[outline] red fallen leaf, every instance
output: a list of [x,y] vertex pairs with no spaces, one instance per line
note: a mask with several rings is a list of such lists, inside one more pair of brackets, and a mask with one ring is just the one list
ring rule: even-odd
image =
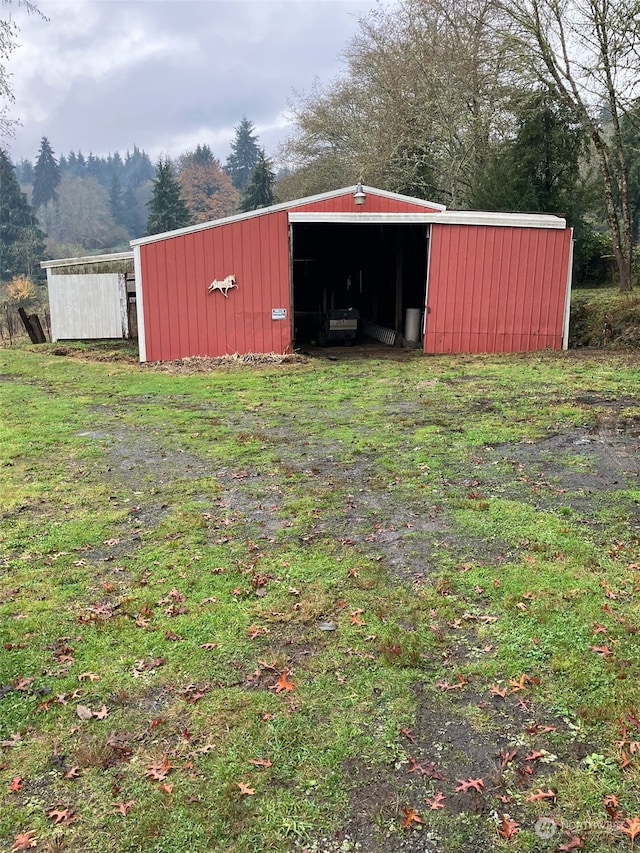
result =
[[295,685],[291,681],[287,680],[289,675],[289,673],[286,669],[282,671],[278,680],[276,683],[275,688],[276,693],[286,692],[286,693],[295,691],[296,689]]
[[54,809],[48,812],[49,819],[53,821],[55,825],[66,823],[68,824],[76,822],[79,818],[70,807],[63,810],[59,809]]
[[539,788],[537,792],[531,794],[527,797],[527,801],[532,802],[537,802],[545,800],[554,800],[556,796],[555,792],[551,790],[545,791]]
[[592,635],[602,634],[606,634],[607,630],[606,626],[603,625],[599,623],[595,623],[592,630]]
[[640,835],[640,818],[636,817],[626,819],[622,824],[621,823],[618,827],[622,833],[628,836],[632,842]]
[[22,790],[23,786],[23,781],[21,777],[18,776],[13,778],[9,785],[9,792],[18,792]]
[[177,642],[182,641],[184,638],[176,634],[172,631],[168,631],[165,633],[165,637],[168,641]]
[[589,649],[593,652],[599,655],[604,658],[609,657],[614,653],[608,646],[590,646]]
[[479,793],[482,793],[484,786],[484,782],[482,778],[479,779],[457,780],[459,784],[455,789],[456,793],[461,792],[467,793],[471,788]]
[[509,840],[518,834],[520,826],[517,822],[509,819],[508,815],[504,814],[503,813],[501,825],[498,829],[498,833],[500,837],[506,840]]
[[400,733],[412,743],[415,743],[415,739],[413,731],[407,728],[400,728]]
[[275,719],[275,715],[272,714],[268,712],[263,712],[260,717],[261,721],[266,722],[268,722],[274,719]]
[[105,705],[98,711],[93,711],[92,716],[97,719],[101,720],[105,719],[108,715],[108,711]]
[[171,794],[173,790],[174,786],[175,785],[167,783],[163,783],[158,786],[158,787],[166,793]]
[[573,835],[569,832],[565,832],[568,838],[568,842],[559,846],[557,851],[563,851],[566,853],[569,851],[583,848],[584,841],[583,837]]
[[541,734],[555,732],[557,731],[557,727],[553,726],[542,725],[535,722],[532,726],[528,727],[526,731],[530,734]]
[[68,780],[73,780],[79,778],[81,772],[79,766],[73,766],[64,774],[64,778]]
[[631,760],[624,750],[621,752],[620,763],[620,769],[624,769],[631,764]]
[[214,650],[218,648],[219,646],[217,643],[209,642],[202,644],[199,647],[205,650]]
[[34,831],[28,831],[23,833],[18,833],[14,839],[14,843],[11,849],[13,851],[22,851],[30,849],[37,846],[37,839]]
[[501,689],[494,685],[490,687],[490,693],[503,699],[505,698],[508,692],[508,688]]
[[423,824],[423,820],[419,813],[411,808],[406,807],[402,807],[402,812],[405,817],[402,827],[404,829],[410,829],[414,824],[416,825]]
[[259,626],[251,625],[248,630],[248,637],[253,640],[254,639],[261,635],[265,635],[268,633],[268,629]]
[[512,802],[512,798],[508,795],[498,795],[498,797],[499,801],[503,804],[508,804]]
[[429,806],[431,810],[445,809],[444,802],[446,798],[442,792],[438,792],[435,798],[431,800],[425,797],[425,803]]
[[236,783],[238,788],[241,795],[246,796],[255,794],[255,790],[251,788],[246,784],[242,782],[238,782],[240,783]]
[[248,759],[248,763],[256,767],[268,768],[272,766],[272,761],[268,758],[266,759],[260,758],[256,759]]
[[22,678],[14,685],[14,689],[18,691],[26,691],[29,687],[35,680],[35,677],[29,677],[27,678]]
[[428,776],[429,778],[444,781],[445,777],[434,764],[429,762],[425,763],[418,763],[415,758],[408,758],[409,765],[408,772],[418,772],[423,776]]
[[529,755],[525,755],[524,760],[527,761],[537,761],[544,756],[544,752],[536,752],[534,751],[529,753]]
[[364,611],[362,609],[358,609],[350,613],[350,621],[352,625],[359,626],[364,626],[365,622],[361,617],[361,615]]
[[161,761],[153,762],[147,769],[144,775],[154,781],[163,781],[171,770],[173,767],[166,754]]
[[619,802],[617,797],[612,794],[604,797],[603,802],[604,807],[611,821],[615,820],[619,812]]
[[127,816],[132,807],[135,805],[135,801],[129,801],[127,802],[121,802],[115,806],[117,812],[123,816]]
[[507,751],[501,750],[498,757],[500,758],[501,764],[502,769],[505,769],[517,755],[517,750],[511,750]]

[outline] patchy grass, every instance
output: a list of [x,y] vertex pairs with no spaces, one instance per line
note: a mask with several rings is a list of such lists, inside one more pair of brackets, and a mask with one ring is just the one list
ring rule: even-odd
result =
[[353,358],[349,352],[294,363],[162,369],[138,366],[128,348],[50,347],[0,350],[0,640],[1,848],[52,851],[282,851],[459,851],[584,849],[603,852],[631,848],[639,801],[640,708],[637,633],[640,627],[640,397],[637,380],[640,357],[622,353],[430,358]]

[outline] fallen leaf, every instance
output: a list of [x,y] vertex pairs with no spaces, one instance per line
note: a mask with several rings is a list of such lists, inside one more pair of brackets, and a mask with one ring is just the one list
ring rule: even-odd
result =
[[105,719],[108,715],[108,710],[104,704],[101,709],[97,711],[92,712],[93,717],[97,719],[101,720]]
[[53,821],[56,826],[63,823],[73,823],[77,821],[78,817],[70,807],[65,809],[54,809],[48,812],[48,818]]
[[442,792],[438,792],[435,798],[431,800],[425,797],[425,802],[431,810],[437,810],[445,808],[444,802],[446,798]]
[[471,788],[479,793],[482,793],[484,786],[484,782],[482,778],[479,779],[457,780],[459,786],[455,788],[456,793],[461,792],[467,793]]
[[73,780],[79,778],[81,772],[79,766],[73,766],[64,774],[64,778],[68,780]]
[[26,691],[29,687],[35,680],[35,677],[29,677],[27,678],[22,678],[14,685],[14,689],[18,691]]
[[614,652],[607,646],[589,646],[590,650],[604,658],[610,657]]
[[632,842],[640,835],[640,818],[636,817],[626,819],[619,827],[620,831],[629,837]]
[[217,643],[209,642],[200,645],[200,648],[211,651],[216,649],[219,647]]
[[255,790],[251,788],[246,784],[242,782],[238,782],[237,786],[241,795],[251,795],[255,794]]
[[583,837],[573,835],[569,832],[565,832],[569,840],[566,843],[559,845],[558,849],[559,853],[566,853],[569,851],[583,848],[584,841]]
[[400,728],[400,733],[412,743],[415,743],[415,739],[413,731],[407,728]]
[[537,761],[541,758],[544,758],[544,752],[539,752],[533,751],[524,757],[524,761]]
[[292,682],[288,680],[289,673],[286,669],[282,671],[278,680],[276,683],[275,688],[276,693],[287,692],[292,692],[296,690],[295,686]]
[[358,609],[350,613],[350,621],[352,625],[359,626],[364,626],[365,622],[361,617],[361,615],[364,611],[362,609]]
[[170,762],[166,754],[161,761],[153,762],[147,769],[144,775],[154,781],[163,781],[166,777],[173,767]]
[[92,672],[85,672],[78,675],[78,681],[88,681],[93,682],[99,680],[100,676]]
[[616,818],[619,812],[619,803],[618,798],[614,795],[608,795],[603,798],[603,803],[604,807],[608,814],[611,821],[615,821]]
[[21,777],[17,776],[12,779],[12,780],[9,784],[9,792],[18,792],[22,790],[23,786],[23,781]]
[[461,689],[468,684],[468,680],[459,674],[457,675],[458,683],[452,684],[446,681],[437,683],[436,686],[443,690],[447,690],[448,691],[457,689]]
[[21,851],[30,849],[37,846],[37,839],[34,831],[28,831],[23,833],[18,833],[14,840],[14,843],[11,849],[13,851]]
[[260,758],[256,759],[248,759],[248,763],[256,767],[268,768],[272,766],[272,761],[268,758],[266,759]]
[[516,821],[510,820],[507,814],[503,814],[501,824],[498,828],[498,833],[500,837],[506,840],[509,840],[518,834],[520,826]]
[[158,786],[158,787],[166,793],[170,795],[173,791],[174,785],[172,784],[167,783],[163,783]]
[[84,721],[89,720],[93,718],[93,713],[90,708],[79,704],[76,708],[76,713],[79,718]]
[[127,816],[132,807],[135,805],[135,801],[129,801],[127,802],[121,802],[115,806],[116,810],[123,816]]
[[491,694],[503,699],[505,698],[508,692],[508,687],[503,688],[501,689],[494,685],[490,687],[490,692]]
[[537,802],[545,800],[554,800],[556,796],[555,792],[551,790],[545,791],[539,788],[537,792],[531,794],[526,798],[530,802]]
[[406,807],[402,807],[402,812],[404,815],[404,820],[402,826],[403,829],[410,829],[414,824],[416,825],[423,824],[423,820],[419,813],[417,813],[414,809]]

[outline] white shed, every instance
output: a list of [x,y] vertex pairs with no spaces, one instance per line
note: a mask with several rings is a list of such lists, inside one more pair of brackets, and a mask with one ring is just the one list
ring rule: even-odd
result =
[[40,264],[47,272],[52,341],[65,340],[111,339],[137,338],[135,297],[136,293],[133,256],[132,251],[119,253],[45,261]]

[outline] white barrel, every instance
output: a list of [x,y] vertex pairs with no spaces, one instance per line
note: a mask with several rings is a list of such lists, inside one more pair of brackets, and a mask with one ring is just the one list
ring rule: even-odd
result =
[[421,308],[409,308],[406,310],[405,333],[405,337],[407,341],[415,342],[419,342],[420,338],[420,332]]

